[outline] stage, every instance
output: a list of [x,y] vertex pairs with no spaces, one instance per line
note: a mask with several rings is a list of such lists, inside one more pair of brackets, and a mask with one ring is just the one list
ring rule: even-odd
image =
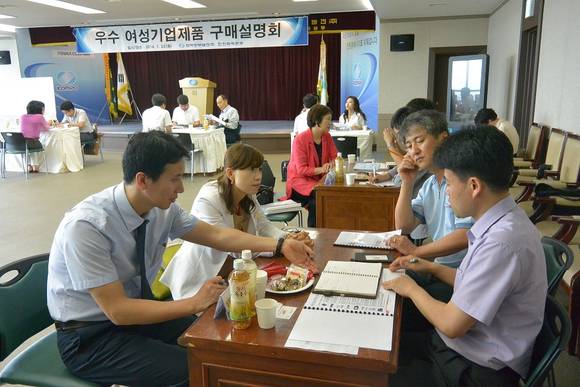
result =
[[[241,140],[258,148],[264,153],[290,153],[290,134],[293,128],[294,121],[241,121]],[[122,152],[125,148],[129,137],[133,134],[141,131],[142,126],[140,121],[126,121],[121,124],[101,125],[98,127],[98,131],[103,134],[102,146],[105,151],[117,151]]]

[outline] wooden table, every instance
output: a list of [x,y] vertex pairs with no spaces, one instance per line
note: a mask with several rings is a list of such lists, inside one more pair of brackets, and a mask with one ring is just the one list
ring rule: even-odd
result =
[[[356,356],[352,355],[314,351],[283,347],[309,294],[305,291],[294,295],[270,295],[286,305],[298,307],[290,320],[277,319],[275,329],[263,330],[258,327],[255,317],[250,328],[243,330],[234,330],[232,322],[223,319],[213,320],[215,306],[211,308],[179,338],[179,344],[188,348],[188,358],[190,377],[190,386],[353,386],[388,386],[388,375],[397,370],[401,316],[401,299],[397,296],[393,334],[392,352],[361,348]],[[366,251],[361,249],[334,247],[333,243],[339,234],[339,230],[318,229],[310,230],[311,236],[315,241],[315,262],[322,269],[328,260],[349,260],[357,252]],[[224,267],[222,271],[225,275],[231,268],[231,260],[228,260],[229,268]],[[263,258],[258,264],[271,261]],[[364,329],[364,327],[353,327],[353,329]]]
[[345,230],[380,231],[387,231],[396,229],[394,220],[395,208],[399,193],[399,187],[379,187],[372,185],[361,185],[357,183],[350,187],[343,184],[328,185],[316,185],[316,228],[329,228]]

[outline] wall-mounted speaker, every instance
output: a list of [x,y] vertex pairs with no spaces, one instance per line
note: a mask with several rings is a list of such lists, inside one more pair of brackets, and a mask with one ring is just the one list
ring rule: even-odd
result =
[[11,62],[10,51],[0,51],[0,65],[7,65],[11,64]]
[[398,35],[390,35],[390,51],[414,51],[414,34],[400,34]]

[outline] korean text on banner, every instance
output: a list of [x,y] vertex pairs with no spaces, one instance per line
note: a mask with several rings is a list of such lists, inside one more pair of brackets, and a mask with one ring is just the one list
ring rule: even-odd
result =
[[117,81],[117,96],[118,110],[126,113],[132,116],[132,109],[130,101],[128,92],[130,88],[129,82],[124,66],[122,59],[121,53],[117,53],[118,70]]
[[136,25],[88,27],[78,27],[73,29],[77,44],[77,51],[85,53],[160,51],[243,48],[260,47],[295,46],[308,45],[308,16],[297,16],[296,17],[188,22]]
[[320,48],[320,60],[318,77],[317,86],[317,93],[320,99],[320,104],[327,105],[328,99],[327,81],[326,66],[326,45],[322,37]]

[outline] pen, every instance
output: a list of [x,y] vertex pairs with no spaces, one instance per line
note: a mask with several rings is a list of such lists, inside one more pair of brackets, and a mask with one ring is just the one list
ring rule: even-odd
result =
[[412,264],[414,263],[418,263],[419,261],[420,260],[416,257],[412,257],[414,258],[411,258],[408,262]]

